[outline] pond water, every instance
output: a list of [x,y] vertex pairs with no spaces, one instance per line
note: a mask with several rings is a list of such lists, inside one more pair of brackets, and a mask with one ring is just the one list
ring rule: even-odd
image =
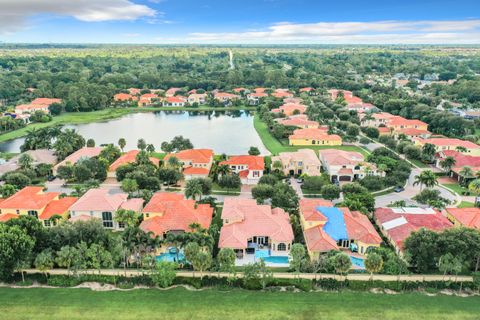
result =
[[[93,138],[97,145],[112,143],[117,144],[119,138],[125,138],[127,143],[125,150],[136,149],[138,139],[142,138],[154,145],[157,151],[161,151],[160,146],[163,141],[169,141],[175,136],[180,135],[191,140],[195,148],[211,148],[218,154],[224,153],[228,155],[245,154],[252,145],[258,147],[262,155],[269,155],[268,151],[264,146],[253,125],[253,116],[247,111],[218,112],[172,111],[162,111],[153,113],[134,113],[118,119],[102,122],[63,126],[75,129],[87,139]],[[18,152],[25,139],[20,138],[0,144],[0,152]]]

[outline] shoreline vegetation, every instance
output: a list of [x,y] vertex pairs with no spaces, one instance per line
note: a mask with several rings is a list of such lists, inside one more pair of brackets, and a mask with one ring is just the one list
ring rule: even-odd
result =
[[219,108],[203,106],[198,108],[188,107],[155,107],[133,108],[109,108],[97,111],[83,112],[77,112],[63,113],[58,116],[54,116],[51,121],[44,123],[33,123],[17,130],[10,131],[0,135],[0,143],[20,138],[26,135],[29,130],[49,127],[57,125],[82,124],[106,121],[120,118],[129,114],[144,112],[173,111],[195,111],[199,112],[218,111],[241,111],[245,110],[250,111],[254,111],[255,107],[250,106],[230,107],[223,107]]

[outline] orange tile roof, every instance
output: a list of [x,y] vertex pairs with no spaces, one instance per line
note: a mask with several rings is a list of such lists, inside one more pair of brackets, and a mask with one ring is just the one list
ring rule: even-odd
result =
[[147,213],[161,213],[161,215],[146,219],[141,223],[140,228],[146,232],[152,232],[156,235],[161,235],[166,232],[179,230],[188,231],[189,227],[192,223],[199,223],[203,228],[208,229],[211,223],[214,209],[207,204],[196,204],[194,200],[190,200],[184,199],[182,195],[178,194],[160,193],[156,193],[149,202],[142,212]]
[[248,97],[258,97],[256,98],[266,97],[269,95],[263,92],[254,92],[256,93],[252,93],[248,94]]
[[300,104],[288,103],[283,105],[278,108],[272,109],[271,111],[275,113],[283,113],[287,115],[292,115],[295,111],[299,111],[301,113],[305,113],[307,109],[307,106]]
[[98,156],[103,149],[102,147],[84,147],[76,151],[67,157],[62,161],[56,165],[55,164],[54,168],[59,168],[57,167],[65,165],[68,163],[74,164],[78,162],[81,159],[86,158],[90,158]]
[[61,215],[69,211],[70,207],[79,199],[75,197],[65,197],[60,199],[51,201],[46,207],[39,217],[39,219],[46,220],[51,218],[52,216],[57,215]]
[[221,230],[218,247],[221,248],[246,248],[248,239],[254,236],[267,236],[275,242],[292,242],[294,237],[289,216],[283,209],[277,208],[272,209],[269,205],[258,205],[255,200],[228,197],[224,199],[224,205],[222,213],[222,219],[224,220],[233,218],[235,222],[228,224],[224,224]]
[[339,249],[335,240],[334,240],[323,230],[323,226],[317,226],[317,227],[306,229],[304,232],[304,236],[307,247],[309,251],[316,252],[327,252],[333,250],[337,250]]
[[54,103],[61,103],[62,101],[61,99],[53,98],[35,98],[31,103],[31,104],[36,105],[45,105],[49,106]]
[[318,122],[302,118],[286,118],[282,119],[278,119],[278,121],[277,122],[283,125],[288,126],[302,127],[303,126],[319,126],[319,124]]
[[[115,161],[110,165],[109,170],[110,171],[116,171],[116,169],[123,165],[129,164],[130,163],[134,163],[138,154],[141,151],[137,150],[131,150],[122,155]],[[157,158],[151,157],[149,159],[154,165],[158,166],[160,162],[161,161]]]
[[[137,203],[137,200],[134,198],[129,200],[127,194],[123,193],[110,194],[108,189],[90,189],[79,199],[71,206],[70,211],[115,211],[122,207],[127,202],[134,201],[131,203]],[[136,209],[141,210],[141,207]]]
[[248,170],[264,170],[264,161],[263,157],[259,156],[247,155],[240,155],[238,156],[231,156],[228,160],[220,162],[220,165],[246,165],[248,168]]
[[46,108],[46,105],[38,104],[22,104],[16,106],[15,109],[20,110],[26,111],[35,110],[41,110]]
[[355,239],[367,244],[379,244],[383,241],[380,236],[377,232],[375,228],[367,216],[357,211],[351,211],[347,208],[339,208],[343,213],[348,236],[351,239]]
[[166,100],[168,103],[181,103],[185,102],[185,98],[178,96],[170,96],[172,97],[167,97]]
[[140,99],[143,100],[147,100],[155,98],[159,98],[158,97],[156,94],[150,93],[145,94],[141,95]]
[[311,87],[306,87],[304,88],[300,88],[300,90],[298,91],[303,92],[309,92],[313,90],[315,90]]
[[0,203],[0,209],[29,210],[39,210],[47,206],[47,204],[59,196],[59,193],[53,192],[43,192],[43,187],[27,186],[10,197],[6,199]]
[[13,214],[8,213],[4,214],[0,214],[0,223],[2,222],[6,222],[12,219],[19,218],[20,216],[16,214]]
[[303,216],[306,221],[327,221],[327,218],[319,211],[315,209],[318,207],[333,207],[333,203],[330,201],[322,199],[302,198],[299,202],[300,212]]
[[180,88],[170,88],[166,91],[166,95],[168,96],[171,95],[175,95],[176,92],[182,89]]
[[423,130],[415,128],[404,128],[396,130],[396,133],[400,134],[404,134],[407,136],[412,136],[427,135],[432,133],[427,130]]
[[390,126],[428,126],[426,123],[417,119],[406,119],[402,117],[398,116],[394,116],[393,118],[392,116],[388,122],[389,127]]
[[176,153],[171,153],[166,155],[164,159],[165,163],[169,158],[173,156],[180,160],[181,161],[192,161],[192,163],[209,163],[213,158],[214,153],[213,150],[209,149],[190,149],[186,150],[183,150]]
[[183,170],[184,175],[200,175],[204,176],[209,174],[209,172],[210,172],[208,168],[196,167],[188,167]]
[[293,97],[293,94],[289,92],[285,91],[277,91],[273,93],[272,92],[272,96],[273,96],[277,98]]
[[432,144],[438,146],[460,146],[464,147],[468,149],[475,149],[480,148],[480,146],[472,142],[466,140],[462,140],[454,138],[430,138],[428,139],[418,139],[417,142],[418,140],[421,144],[425,144],[427,143]]
[[114,100],[117,101],[121,101],[136,100],[136,97],[130,94],[124,93],[119,93],[114,95]]
[[445,210],[464,226],[472,228],[475,228],[480,229],[480,208],[446,208]]
[[266,89],[267,88],[263,88],[259,87],[261,88],[255,88],[254,91],[258,93],[261,92],[263,93]]
[[313,139],[321,141],[323,140],[326,141],[340,140],[341,142],[341,137],[338,135],[331,135],[327,134],[328,129],[327,131],[323,128],[309,128],[305,129],[296,129],[293,133],[293,134],[289,136],[289,139]]

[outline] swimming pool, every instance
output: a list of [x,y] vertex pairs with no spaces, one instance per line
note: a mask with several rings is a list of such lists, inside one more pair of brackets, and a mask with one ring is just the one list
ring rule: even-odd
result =
[[255,251],[255,258],[260,259],[265,258],[270,256],[270,251],[267,249],[259,249]]
[[365,269],[364,259],[353,256],[350,256],[351,262],[352,262],[352,266],[354,266],[361,269]]
[[181,252],[178,253],[178,261],[177,258],[177,254],[174,252],[166,252],[156,256],[156,260],[158,261],[175,262],[180,262],[185,260],[185,257],[183,253]]
[[265,262],[276,264],[287,264],[289,263],[288,258],[287,256],[270,256],[262,258]]

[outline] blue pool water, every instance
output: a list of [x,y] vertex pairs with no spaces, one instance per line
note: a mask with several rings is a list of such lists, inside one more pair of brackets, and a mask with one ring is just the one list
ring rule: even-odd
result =
[[177,261],[177,255],[176,253],[172,253],[169,252],[161,254],[155,257],[157,261],[175,262],[184,261],[185,259],[185,257],[183,253],[181,252],[179,252],[178,257],[179,261]]
[[265,258],[270,256],[270,253],[268,249],[260,249],[255,251],[255,258]]
[[265,262],[283,264],[287,264],[289,263],[288,258],[287,256],[270,256],[262,258]]
[[358,258],[359,257],[350,256],[351,262],[352,262],[352,266],[355,266],[362,269],[365,269],[364,259]]

